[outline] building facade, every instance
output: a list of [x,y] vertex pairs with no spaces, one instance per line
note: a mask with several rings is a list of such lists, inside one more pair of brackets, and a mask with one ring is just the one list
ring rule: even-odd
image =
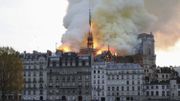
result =
[[173,69],[175,68],[171,67],[157,67],[156,70],[156,76],[158,77],[156,77],[159,82],[168,81],[170,80],[178,77],[178,72]]
[[47,93],[48,97],[48,101],[56,101],[54,100],[63,101],[90,101],[91,99],[91,56],[87,54],[85,55],[80,55],[72,52],[66,53],[62,53],[60,52],[56,54],[49,57],[48,60],[48,65],[47,72],[48,70],[47,77],[48,85],[47,89],[48,91]]
[[95,101],[105,101],[107,100],[106,96],[107,98],[107,83],[106,68],[106,63],[104,62],[97,62],[99,63],[94,63],[92,66],[91,75],[92,81],[91,79],[92,89],[92,100]]
[[40,101],[46,100],[47,96],[47,92],[46,88],[47,84],[47,71],[46,73],[47,65],[47,53],[40,53],[35,51],[32,53],[28,53],[24,52],[22,55],[22,57],[24,68],[24,82],[25,80],[23,95],[22,94],[22,99],[26,101],[26,100],[35,101]]
[[145,89],[145,93],[146,91],[145,95],[146,100],[159,100],[178,101],[180,100],[180,86],[179,82],[180,84],[179,80],[175,79],[170,79],[172,80],[168,80],[168,82],[154,82],[147,84],[144,85]]
[[92,88],[93,86],[92,93],[92,98],[93,100],[104,101],[139,101],[143,100],[143,93],[144,75],[144,71],[142,67],[140,65],[136,64],[128,64],[108,62],[102,62],[100,63],[94,63],[92,67]]

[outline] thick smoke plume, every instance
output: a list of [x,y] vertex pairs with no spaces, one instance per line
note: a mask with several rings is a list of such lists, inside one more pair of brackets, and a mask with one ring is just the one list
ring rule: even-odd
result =
[[62,40],[62,44],[61,48],[65,47],[65,46],[69,48],[74,51],[78,51],[78,50],[86,45],[85,40],[87,36],[89,29],[88,18],[89,20],[89,7],[91,8],[92,20],[92,30],[96,48],[107,47],[108,45],[113,48],[117,51],[121,52],[125,52],[127,54],[132,54],[134,53],[134,49],[138,43],[137,37],[139,33],[150,31],[149,27],[150,28],[155,19],[155,17],[147,12],[147,11],[144,6],[144,0],[69,0],[69,8],[68,6],[67,14],[64,19],[64,25],[67,29],[66,33],[63,35]]
[[153,31],[155,35],[156,43],[156,48],[161,50],[165,50],[171,47],[173,47],[180,38],[180,0],[145,0],[145,6],[149,12],[150,12],[157,17],[157,20],[155,24],[154,25]]

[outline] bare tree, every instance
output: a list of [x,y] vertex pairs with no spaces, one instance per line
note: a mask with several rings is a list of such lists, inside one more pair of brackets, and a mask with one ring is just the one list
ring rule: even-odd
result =
[[14,94],[15,99],[13,99],[19,101],[18,97],[18,93],[19,95],[22,91],[23,87],[23,68],[22,61],[21,61],[19,53],[12,48],[6,47],[0,47],[0,89],[1,97],[2,101],[6,101],[6,95],[10,94]]

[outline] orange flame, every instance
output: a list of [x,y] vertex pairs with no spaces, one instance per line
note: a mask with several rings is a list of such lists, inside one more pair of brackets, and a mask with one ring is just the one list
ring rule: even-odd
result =
[[102,54],[103,52],[108,50],[107,47],[103,47],[99,49],[98,49],[96,53],[96,55]]
[[70,52],[71,50],[71,48],[67,45],[61,45],[58,49],[64,52]]
[[[100,33],[96,24],[97,23],[92,22],[90,30],[92,32],[93,36],[93,44],[94,48],[96,51],[95,55],[96,54],[97,55],[101,54],[105,51],[109,51],[108,50],[108,45],[101,44],[101,39],[102,41],[101,36],[102,38],[101,34],[98,33]],[[70,46],[72,45],[66,44],[62,44],[58,49],[64,52],[69,52],[73,50],[74,49]],[[83,48],[87,47],[87,42],[88,32],[84,37],[80,45],[82,49]],[[115,49],[111,47],[109,49],[110,50],[112,54],[117,55],[117,53]]]

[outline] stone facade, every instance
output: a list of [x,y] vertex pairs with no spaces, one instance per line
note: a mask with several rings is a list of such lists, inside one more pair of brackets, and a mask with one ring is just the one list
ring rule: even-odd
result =
[[136,64],[132,64],[114,63],[110,63],[104,62],[106,63],[97,63],[93,64],[92,69],[92,85],[93,89],[92,94],[92,98],[93,100],[104,101],[127,101],[131,100],[135,101],[139,101],[143,100],[143,92],[144,76],[144,72],[143,68],[140,65]]
[[178,72],[173,69],[175,68],[171,67],[157,67],[156,70],[156,76],[158,77],[156,77],[159,82],[168,81],[170,80],[178,77]]
[[168,82],[154,82],[147,84],[144,85],[145,91],[146,92],[145,95],[146,100],[167,100],[171,101],[172,100],[179,101],[180,99],[180,86],[179,81],[178,81],[174,79],[171,79],[173,80],[169,80]]
[[91,79],[92,89],[92,100],[95,101],[97,100],[102,101],[106,101],[107,97],[106,99],[107,95],[107,81],[106,70],[106,66],[105,62],[97,62],[99,63],[94,63],[92,66],[91,75],[92,81]]
[[23,94],[22,99],[25,100],[34,100],[32,101],[41,100],[46,100],[47,96],[46,90],[47,80],[47,71],[46,73],[47,65],[47,54],[45,53],[40,53],[35,51],[32,53],[26,53],[26,52],[22,54],[22,58],[24,67],[24,81],[25,81]]
[[79,55],[75,53],[70,53],[72,52],[68,53],[60,53],[53,55],[48,58],[48,67],[47,71],[48,71],[47,75],[48,87],[47,86],[48,94],[47,92],[48,97],[48,101],[62,100],[65,101],[90,101],[91,99],[91,56],[89,55]]

